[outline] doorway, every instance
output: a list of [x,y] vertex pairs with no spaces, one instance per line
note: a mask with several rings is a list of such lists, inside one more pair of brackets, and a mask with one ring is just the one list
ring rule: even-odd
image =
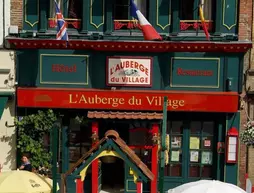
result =
[[[223,162],[222,155],[217,153],[217,142],[225,140],[222,137],[225,132],[223,128],[223,116],[219,117],[218,115],[210,114],[206,114],[202,115],[193,113],[192,115],[180,114],[184,116],[175,117],[171,116],[171,120],[168,120],[167,126],[168,144],[169,144],[168,151],[168,163],[165,167],[165,176],[170,180],[165,186],[169,189],[173,188],[182,184],[203,179],[212,180],[214,179],[221,180],[220,176],[223,174],[223,171],[219,169]],[[183,121],[182,117],[186,117]]]
[[124,191],[125,172],[124,165],[124,161],[121,159],[116,157],[110,156],[106,156],[108,157],[102,157],[101,160],[101,192],[99,193],[123,193]]

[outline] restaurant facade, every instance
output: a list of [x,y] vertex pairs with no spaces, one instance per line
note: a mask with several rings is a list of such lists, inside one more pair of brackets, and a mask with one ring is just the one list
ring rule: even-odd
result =
[[[198,0],[189,5],[184,1],[144,1],[138,0],[137,5],[142,7],[142,11],[162,37],[163,41],[144,41],[139,26],[128,15],[128,2],[114,4],[113,2],[98,0],[71,1],[60,4],[68,24],[69,42],[55,40],[55,24],[52,18],[52,4],[44,0],[38,1],[38,4],[31,0],[25,0],[23,29],[18,37],[10,36],[6,38],[9,47],[16,50],[17,78],[17,112],[21,117],[38,109],[51,109],[61,113],[59,135],[58,173],[65,174],[67,192],[89,192],[96,193],[100,190],[106,190],[122,192],[158,192],[159,184],[163,182],[165,191],[181,184],[202,179],[214,179],[238,184],[238,165],[240,114],[240,95],[242,88],[244,55],[251,47],[251,43],[238,41],[238,11],[237,0],[227,1],[209,1],[204,7],[211,40],[207,41],[199,21],[197,12],[188,7],[197,7]],[[166,134],[162,134],[164,97],[167,97],[167,107]],[[160,144],[163,140],[167,142],[165,150]],[[77,117],[82,117],[83,121],[77,121]]]

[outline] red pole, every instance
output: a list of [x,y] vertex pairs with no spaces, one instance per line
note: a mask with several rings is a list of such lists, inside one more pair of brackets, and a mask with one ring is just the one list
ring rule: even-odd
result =
[[136,185],[137,187],[137,193],[143,193],[143,186],[142,181],[138,181]]
[[84,193],[83,188],[83,181],[80,180],[82,179],[76,179],[76,193]]
[[[98,189],[99,183],[98,185],[99,166],[98,159],[92,162],[92,193],[98,193]],[[98,138],[97,139],[96,136],[98,137],[99,128],[98,129],[98,124],[97,122],[93,122],[92,125],[92,137],[94,136],[95,138],[91,139],[93,140],[93,145],[94,145],[98,142]]]
[[[157,140],[154,144],[153,148],[152,149],[152,157],[151,170],[154,175],[154,180],[150,182],[152,183],[151,184],[150,189],[151,193],[157,193],[157,187],[158,171],[158,147]],[[157,124],[153,124],[152,127],[151,132],[153,136],[154,137],[158,136],[159,129],[159,125]]]

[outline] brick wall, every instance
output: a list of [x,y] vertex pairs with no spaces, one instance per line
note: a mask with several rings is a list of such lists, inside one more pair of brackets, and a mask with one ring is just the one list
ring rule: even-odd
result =
[[14,25],[19,26],[19,30],[23,29],[22,28],[23,14],[23,0],[11,0],[11,25]]
[[[253,18],[252,14],[253,10],[252,0],[239,0],[240,5],[239,16],[239,40],[252,40],[252,33]],[[252,164],[250,158],[250,156],[246,157],[246,153],[247,149],[245,145],[244,144],[240,144],[239,165],[239,185],[243,188],[245,188],[245,173],[250,169],[249,177],[254,180],[254,161]],[[246,111],[248,112],[248,104],[244,102],[244,108],[247,110],[242,110],[241,113],[241,125],[240,130],[244,129],[244,124],[246,124],[247,120]],[[253,51],[249,51],[245,56],[244,61],[244,73],[251,65],[249,61],[250,61],[250,56],[252,52]],[[252,149],[249,149],[249,155],[252,155],[254,152]],[[242,96],[245,96],[245,90],[243,90],[243,92]],[[249,158],[249,161],[245,160]]]

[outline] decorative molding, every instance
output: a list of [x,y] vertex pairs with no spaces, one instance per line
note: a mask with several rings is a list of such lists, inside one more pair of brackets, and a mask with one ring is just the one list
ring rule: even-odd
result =
[[210,41],[203,42],[187,41],[183,42],[165,41],[160,42],[142,41],[107,41],[85,40],[69,40],[67,47],[66,45],[66,41],[57,40],[53,39],[39,39],[17,38],[5,38],[11,45],[13,49],[72,49],[81,50],[106,51],[115,51],[146,52],[158,53],[165,52],[213,52],[242,53],[247,52],[252,46],[252,42],[208,42]]

